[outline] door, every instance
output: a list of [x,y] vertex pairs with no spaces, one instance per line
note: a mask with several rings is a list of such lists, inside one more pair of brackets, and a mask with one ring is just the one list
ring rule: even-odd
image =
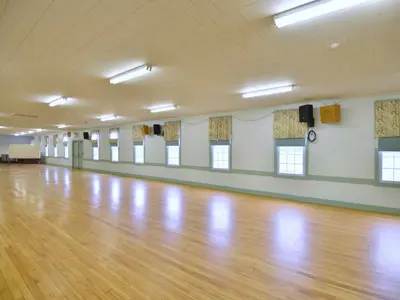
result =
[[72,167],[75,168],[82,169],[83,167],[83,141],[73,141],[72,154]]

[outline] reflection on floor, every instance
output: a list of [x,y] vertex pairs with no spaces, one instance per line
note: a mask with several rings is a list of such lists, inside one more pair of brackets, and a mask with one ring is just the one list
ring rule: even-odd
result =
[[119,177],[45,166],[2,166],[0,171],[0,299],[181,299],[289,299],[360,300],[371,299],[398,300],[400,293],[400,218],[396,217],[239,194]]

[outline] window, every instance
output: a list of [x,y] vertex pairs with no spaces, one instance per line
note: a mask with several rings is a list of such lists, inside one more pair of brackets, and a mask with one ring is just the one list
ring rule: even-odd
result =
[[134,163],[137,164],[144,164],[144,145],[142,144],[134,144]]
[[306,176],[306,152],[305,139],[277,139],[275,143],[276,143],[275,163],[276,165],[275,170],[278,175],[283,175]]
[[304,168],[304,147],[299,146],[293,147],[287,146],[278,147],[278,157],[279,161],[278,168],[278,173],[280,174],[301,175],[305,175]]
[[111,148],[111,161],[116,162],[120,161],[119,160],[119,149],[118,145],[112,145]]
[[48,152],[49,148],[48,150],[48,145],[46,145],[45,148],[45,156],[48,157],[49,155],[49,150]]
[[95,160],[99,160],[99,131],[94,131],[91,133],[92,149],[92,159]]
[[379,181],[383,183],[400,184],[400,138],[396,137],[392,138],[379,138],[378,142],[379,168]]
[[180,150],[179,141],[178,143],[174,142],[171,142],[174,144],[167,144],[166,149],[167,149],[166,153],[167,157],[167,165],[170,166],[179,166],[180,164]]
[[99,148],[97,147],[93,147],[92,150],[92,154],[93,160],[99,160]]
[[212,164],[211,165],[213,169],[217,169],[228,170],[230,169],[230,145],[211,145],[211,160]]
[[64,152],[64,158],[68,158],[69,157],[68,146],[68,141],[69,139],[67,134],[64,134],[63,138]]
[[58,157],[58,151],[57,147],[54,147],[54,157]]
[[380,152],[381,160],[381,181],[384,182],[400,183],[400,151],[398,152],[386,151],[382,151]]
[[114,162],[118,162],[119,160],[119,146],[118,142],[119,136],[119,130],[117,129],[111,129],[109,134],[110,146],[111,161]]

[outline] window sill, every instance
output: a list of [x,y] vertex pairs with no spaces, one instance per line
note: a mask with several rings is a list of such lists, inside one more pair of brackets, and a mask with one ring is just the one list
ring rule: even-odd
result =
[[228,173],[232,172],[231,171],[230,167],[229,169],[216,168],[210,167],[210,171],[215,172]]
[[182,166],[178,165],[170,165],[166,164],[165,167],[174,168],[179,168]]
[[278,173],[274,174],[274,177],[279,178],[291,179],[302,180],[306,180],[308,179],[306,174],[302,175],[290,174],[283,174]]

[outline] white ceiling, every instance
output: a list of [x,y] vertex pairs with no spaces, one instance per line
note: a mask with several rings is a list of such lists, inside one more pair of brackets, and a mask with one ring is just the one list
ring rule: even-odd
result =
[[[55,129],[54,125],[63,123],[86,128],[104,125],[94,117],[104,114],[116,114],[123,117],[119,122],[132,122],[261,107],[320,99],[400,93],[400,0],[376,0],[358,7],[301,24],[278,29],[274,25],[271,15],[311,1],[303,0],[34,0],[0,0],[0,113],[0,125],[13,128],[0,129],[0,134],[30,128]],[[249,100],[242,99],[239,93],[247,88],[282,81],[294,83],[297,87],[292,93]],[[143,63],[151,63],[156,67],[149,76],[122,84],[111,85],[107,78]],[[151,105],[170,102],[178,105],[179,109],[173,112],[150,114],[145,108]],[[55,95],[66,96],[74,99],[70,105],[51,108],[43,102],[53,99]],[[13,113],[33,115],[38,118],[14,117]],[[342,44],[334,50],[329,46],[336,41]]]

